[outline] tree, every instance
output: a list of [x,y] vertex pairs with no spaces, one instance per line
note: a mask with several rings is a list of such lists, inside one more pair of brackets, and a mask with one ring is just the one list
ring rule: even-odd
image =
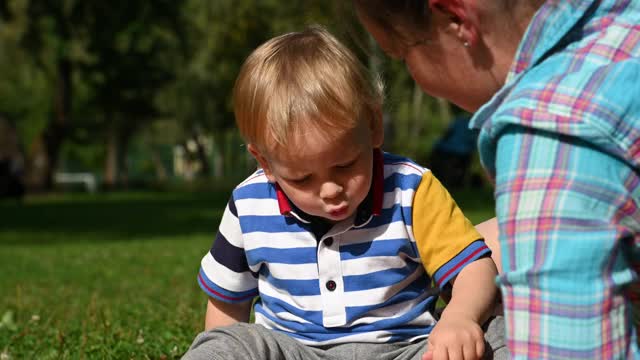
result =
[[105,185],[109,187],[127,183],[127,168],[125,159],[130,141],[137,132],[162,115],[156,101],[157,95],[165,86],[173,81],[179,69],[173,67],[182,25],[179,21],[182,6],[180,2],[161,0],[150,2],[134,2],[121,0],[106,3],[93,2],[84,19],[84,27],[89,35],[86,50],[92,60],[79,67],[80,74],[91,90],[90,107],[99,113],[95,120],[103,131],[106,151],[104,178]]
[[[335,6],[325,1],[296,1],[285,3],[273,0],[254,2],[248,2],[225,0],[211,1],[203,0],[189,0],[183,10],[181,23],[187,24],[181,40],[184,45],[182,55],[177,59],[176,68],[181,70],[172,86],[162,96],[163,110],[174,115],[181,124],[185,138],[189,138],[196,142],[202,165],[202,175],[208,176],[212,168],[214,175],[221,176],[226,164],[234,163],[246,156],[244,149],[240,145],[234,125],[231,104],[231,90],[242,63],[252,50],[270,38],[288,31],[299,31],[306,25],[313,22],[326,23],[335,18]],[[210,166],[199,139],[203,136],[211,136],[213,140],[215,166]],[[238,142],[234,151],[223,151],[229,141]]]
[[[178,35],[181,26],[178,22],[182,6],[180,2],[161,0],[150,2],[113,1],[108,3],[67,0],[38,1],[23,0],[2,8],[2,15],[12,32],[16,51],[24,51],[24,58],[32,59],[32,65],[44,74],[47,83],[54,84],[50,89],[49,119],[37,137],[31,142],[28,172],[31,187],[39,189],[51,189],[52,175],[57,167],[61,146],[66,141],[103,141],[106,145],[106,180],[109,185],[115,185],[119,181],[118,171],[122,169],[126,181],[126,163],[124,159],[129,141],[137,131],[159,115],[155,95],[176,76],[170,60],[176,50]],[[80,103],[77,102],[76,89],[81,89]]]
[[[448,103],[424,95],[410,78],[402,65],[387,58],[358,24],[353,13],[344,10],[344,2],[312,0],[283,3],[279,1],[188,0],[181,2],[163,0],[98,2],[74,0],[0,0],[0,111],[15,119],[28,153],[28,170],[33,188],[47,189],[51,187],[52,174],[59,165],[61,156],[79,155],[92,159],[92,171],[103,167],[107,186],[115,186],[127,183],[127,158],[132,141],[144,141],[151,144],[150,135],[171,129],[163,140],[195,145],[194,155],[199,159],[201,176],[226,175],[236,167],[239,173],[246,173],[247,155],[234,125],[231,101],[231,90],[241,65],[248,54],[269,38],[290,31],[297,31],[312,23],[322,24],[355,51],[362,61],[384,76],[386,89],[387,149],[425,160],[431,145],[446,126]],[[162,165],[157,154],[153,155],[156,165]],[[156,166],[159,177],[167,172]],[[152,126],[159,120],[169,126]],[[213,148],[213,159],[205,148]]]
[[18,35],[15,39],[23,51],[30,56],[33,65],[38,67],[53,86],[50,91],[51,96],[47,123],[31,146],[27,158],[27,182],[32,188],[43,189],[49,189],[52,185],[52,174],[57,165],[60,148],[68,133],[71,121],[72,77],[73,66],[72,45],[73,39],[70,25],[78,15],[76,2],[71,0],[53,0],[44,2],[34,1],[15,2],[13,8],[5,4],[2,9],[4,19],[13,22],[14,30]]

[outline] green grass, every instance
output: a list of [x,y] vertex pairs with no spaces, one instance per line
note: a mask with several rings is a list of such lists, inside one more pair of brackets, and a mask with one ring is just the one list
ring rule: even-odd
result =
[[[206,298],[198,287],[195,279],[201,258],[210,245],[229,194],[226,188],[216,192],[151,193],[111,193],[92,196],[77,194],[27,198],[24,203],[0,202],[0,359],[177,359],[186,350],[196,334],[202,329]],[[492,216],[492,200],[490,192],[464,191],[454,193],[454,197],[473,222],[479,222]]]
[[202,327],[205,299],[195,281],[200,259],[210,245],[228,196],[227,190],[216,193],[185,193],[179,194],[145,193],[108,194],[95,196],[71,195],[29,199],[23,204],[0,202],[0,317],[0,353],[3,359],[80,359],[84,358],[143,359],[179,358]]

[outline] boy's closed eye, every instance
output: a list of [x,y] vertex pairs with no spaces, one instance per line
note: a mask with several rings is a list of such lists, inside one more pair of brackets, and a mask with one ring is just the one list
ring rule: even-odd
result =
[[[312,176],[311,174],[307,174],[307,175],[299,177],[291,178],[285,178],[286,181],[292,184],[297,185],[302,185],[306,184],[310,180]],[[348,169],[352,167],[357,161],[358,160],[357,158],[342,164],[336,165],[335,168],[340,169]]]
[[348,168],[354,165],[355,164],[357,159],[355,159],[353,160],[343,164],[338,165],[335,167],[342,169]]
[[301,185],[307,182],[311,177],[311,175],[305,175],[305,176],[297,178],[290,179],[286,179],[287,182],[298,185]]

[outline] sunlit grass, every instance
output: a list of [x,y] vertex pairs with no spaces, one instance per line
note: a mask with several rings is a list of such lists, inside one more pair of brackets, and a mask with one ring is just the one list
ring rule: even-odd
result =
[[0,314],[0,353],[6,358],[18,359],[99,358],[179,358],[201,328],[205,300],[195,281],[200,259],[211,243],[228,195],[225,190],[221,195],[193,193],[172,194],[152,193],[110,194],[93,197],[75,195],[28,199],[24,204],[0,203],[0,215],[3,220],[0,229]]

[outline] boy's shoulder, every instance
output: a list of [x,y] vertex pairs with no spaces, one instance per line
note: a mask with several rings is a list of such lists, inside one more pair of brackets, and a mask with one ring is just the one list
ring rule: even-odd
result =
[[418,164],[413,160],[409,158],[395,154],[385,152],[383,154],[384,174],[385,182],[395,179],[400,180],[407,177],[420,178],[426,173],[431,171],[425,167]]
[[247,199],[256,199],[275,198],[275,187],[268,180],[263,170],[258,168],[257,170],[240,183],[233,189],[232,193],[234,200]]
[[235,189],[242,188],[242,187],[254,184],[259,184],[266,183],[269,181],[268,180],[263,169],[259,168],[251,174],[237,185]]

